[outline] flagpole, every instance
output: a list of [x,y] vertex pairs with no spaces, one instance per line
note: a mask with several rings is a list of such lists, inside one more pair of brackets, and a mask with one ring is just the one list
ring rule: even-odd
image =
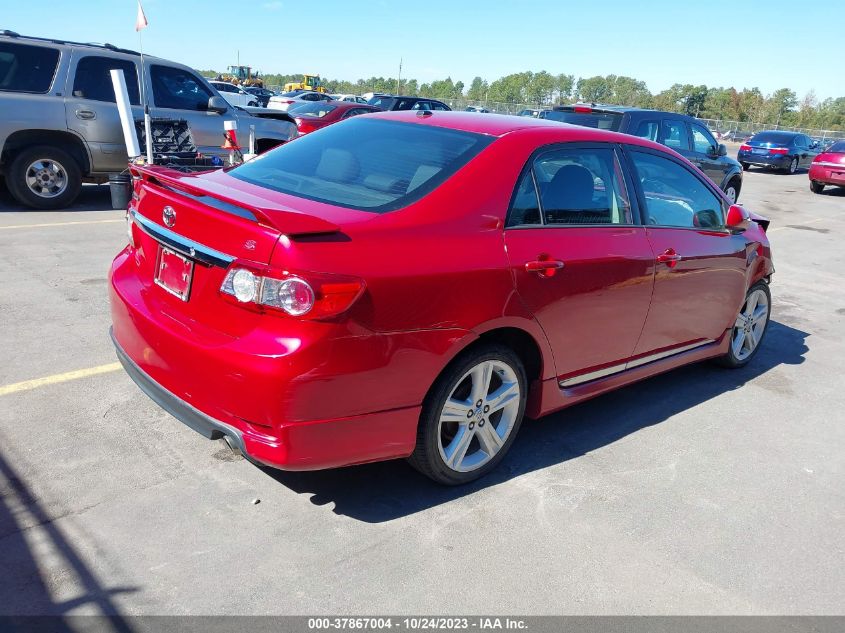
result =
[[[137,0],[138,6],[138,18],[136,21],[136,28],[139,34],[139,44],[141,63],[141,71],[142,87],[141,91],[144,116],[144,126],[146,142],[146,148],[147,164],[153,165],[153,148],[151,128],[151,121],[146,82],[146,71],[143,52],[142,31],[148,24],[140,0]],[[140,22],[143,18],[143,24]]]

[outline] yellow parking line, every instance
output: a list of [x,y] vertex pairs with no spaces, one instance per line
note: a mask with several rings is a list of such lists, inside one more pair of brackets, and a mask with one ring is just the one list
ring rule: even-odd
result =
[[11,384],[4,386],[0,386],[0,396],[18,392],[37,388],[43,386],[55,384],[92,376],[112,372],[121,369],[121,364],[116,362],[89,368],[77,370]]
[[[823,221],[827,220],[829,218],[817,218],[815,219],[809,220],[805,222],[800,222],[801,225],[805,225]],[[769,233],[781,230],[784,230],[793,227],[787,226],[782,226],[773,228],[768,231]]]
[[61,226],[98,224],[107,223],[112,223],[125,222],[125,219],[108,219],[104,220],[76,221],[49,223],[44,223],[20,225],[0,226],[0,230],[6,230]]

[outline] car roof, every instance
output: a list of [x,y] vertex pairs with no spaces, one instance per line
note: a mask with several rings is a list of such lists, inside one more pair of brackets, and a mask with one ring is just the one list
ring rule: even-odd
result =
[[498,137],[513,133],[519,133],[546,130],[555,136],[554,142],[592,141],[634,144],[657,149],[675,154],[670,148],[642,138],[611,131],[563,123],[555,121],[510,115],[497,115],[460,111],[382,111],[367,116],[373,118],[421,124]]

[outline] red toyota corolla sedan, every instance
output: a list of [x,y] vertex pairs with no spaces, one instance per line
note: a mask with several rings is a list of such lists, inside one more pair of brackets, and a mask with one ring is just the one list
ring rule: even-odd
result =
[[307,101],[288,110],[289,114],[293,116],[300,136],[332,124],[358,115],[381,111],[381,109],[374,106],[352,102],[329,101],[312,102]]
[[516,437],[524,416],[535,418],[621,386],[702,359],[718,359],[730,368],[747,364],[759,350],[770,314],[769,280],[773,272],[766,220],[730,203],[706,176],[669,148],[636,137],[533,119],[451,112],[395,112],[356,117],[307,135],[236,168],[192,176],[157,166],[135,170],[135,190],[128,214],[129,245],[115,258],[110,272],[114,343],[126,371],[151,398],[181,421],[210,438],[226,438],[254,461],[284,469],[316,469],[404,457],[437,482],[457,485],[484,475],[499,463]]

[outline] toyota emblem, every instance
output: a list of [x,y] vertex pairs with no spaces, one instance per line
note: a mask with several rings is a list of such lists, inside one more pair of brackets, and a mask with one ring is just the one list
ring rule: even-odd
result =
[[172,227],[175,225],[176,217],[176,213],[174,209],[169,206],[165,206],[162,215],[164,224],[168,227]]

